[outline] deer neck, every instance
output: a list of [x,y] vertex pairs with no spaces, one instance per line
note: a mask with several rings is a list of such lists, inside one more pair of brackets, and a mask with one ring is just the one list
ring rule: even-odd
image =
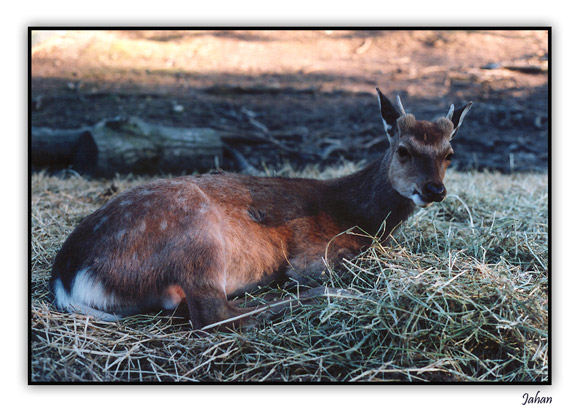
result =
[[334,180],[332,185],[336,202],[339,206],[340,217],[353,226],[358,226],[369,234],[374,235],[378,232],[384,221],[386,224],[386,234],[391,233],[403,222],[409,217],[415,208],[413,201],[400,195],[393,187],[388,178],[388,169],[390,162],[389,152],[383,159],[378,159],[356,173]]

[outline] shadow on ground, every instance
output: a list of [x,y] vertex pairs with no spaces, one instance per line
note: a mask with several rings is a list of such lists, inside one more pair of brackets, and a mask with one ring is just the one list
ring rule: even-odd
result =
[[[55,128],[75,128],[94,124],[103,119],[119,116],[136,116],[151,122],[180,127],[206,127],[238,133],[241,138],[229,142],[255,167],[279,165],[288,162],[299,168],[310,163],[327,165],[346,160],[353,161],[370,160],[386,150],[387,144],[377,108],[375,86],[392,98],[400,94],[407,110],[420,118],[429,119],[446,113],[451,102],[457,106],[471,100],[475,103],[454,143],[456,154],[453,165],[459,169],[489,169],[503,172],[524,171],[545,171],[548,166],[548,88],[546,71],[504,69],[506,61],[486,66],[480,64],[491,59],[498,40],[512,48],[522,42],[522,54],[516,62],[545,61],[547,57],[540,48],[533,57],[526,54],[524,41],[514,32],[490,32],[485,38],[493,42],[473,52],[480,57],[476,62],[447,55],[459,43],[479,40],[471,38],[482,33],[456,32],[386,32],[362,30],[342,32],[306,32],[300,37],[300,32],[220,31],[212,32],[196,31],[113,32],[113,37],[124,46],[155,43],[155,47],[187,45],[191,49],[200,42],[193,55],[190,69],[181,67],[179,47],[173,66],[163,67],[154,60],[164,49],[155,48],[157,54],[149,57],[151,62],[138,60],[134,64],[118,63],[120,45],[111,42],[100,56],[104,60],[91,65],[82,57],[100,43],[93,39],[73,58],[57,47],[33,52],[31,87],[31,125]],[[225,70],[203,69],[195,63],[208,43],[210,57],[224,58],[224,53],[237,45],[263,47],[268,53],[268,67],[233,68],[224,59]],[[329,57],[310,56],[307,64],[288,68],[281,63],[288,56],[275,54],[289,44],[302,53],[335,47],[339,56],[345,44],[352,47],[353,68],[347,68],[344,58],[332,66]],[[243,139],[246,132],[260,132],[281,143],[274,145],[266,140]],[[226,155],[220,167],[235,171],[240,164]],[[397,55],[388,54],[387,45],[397,48]],[[322,44],[332,34],[334,41]],[[257,52],[256,59],[265,57]]]

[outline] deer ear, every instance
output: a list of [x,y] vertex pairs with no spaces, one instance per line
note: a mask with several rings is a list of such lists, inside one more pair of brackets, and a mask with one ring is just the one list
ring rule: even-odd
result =
[[469,101],[469,103],[462,107],[456,110],[450,110],[448,117],[453,124],[454,128],[451,134],[450,139],[452,139],[456,134],[463,121],[464,118],[468,112],[471,108],[473,103]]
[[394,136],[396,128],[396,123],[401,114],[392,104],[382,93],[378,87],[376,89],[377,91],[380,111],[386,133],[391,138]]

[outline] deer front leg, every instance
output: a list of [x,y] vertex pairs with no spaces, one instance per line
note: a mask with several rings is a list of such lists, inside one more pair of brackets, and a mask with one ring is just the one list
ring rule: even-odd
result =
[[314,287],[324,285],[329,269],[333,270],[337,266],[345,259],[349,259],[355,256],[355,252],[347,248],[341,248],[328,255],[326,261],[321,255],[313,256],[304,256],[292,258],[285,272],[288,277],[294,282],[302,286]]

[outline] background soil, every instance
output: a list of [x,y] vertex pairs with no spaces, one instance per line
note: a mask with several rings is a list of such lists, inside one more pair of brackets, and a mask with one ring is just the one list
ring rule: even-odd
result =
[[[198,30],[194,31],[69,31],[62,33],[32,32],[31,69],[31,125],[58,128],[76,128],[93,124],[105,118],[134,115],[150,122],[183,127],[209,127],[238,133],[240,137],[226,142],[257,168],[288,162],[297,167],[312,163],[327,165],[345,160],[357,161],[374,158],[386,149],[387,145],[379,115],[375,90],[377,86],[392,100],[399,94],[407,110],[424,119],[445,115],[451,102],[457,106],[473,100],[474,105],[454,143],[456,154],[453,165],[459,169],[492,169],[504,172],[523,171],[546,171],[549,158],[549,106],[548,30],[508,31],[473,30],[469,31],[279,30],[274,31]],[[240,164],[227,155],[221,168],[236,170]],[[263,133],[264,139],[243,138],[247,131]]]

